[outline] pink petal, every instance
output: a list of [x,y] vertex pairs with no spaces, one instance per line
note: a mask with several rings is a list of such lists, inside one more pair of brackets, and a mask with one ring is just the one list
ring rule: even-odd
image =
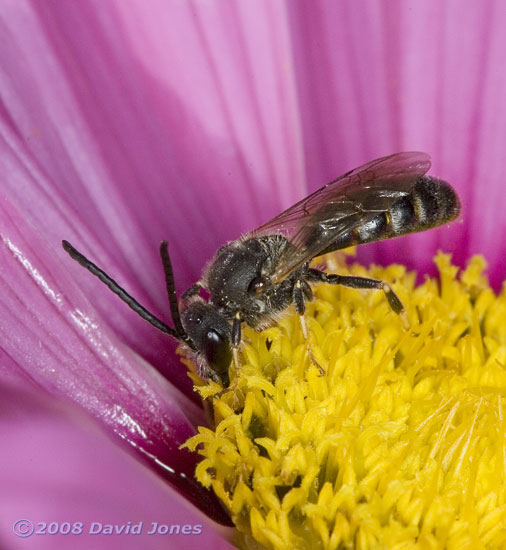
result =
[[[211,548],[220,549],[233,548],[225,539],[231,532],[215,524],[169,487],[156,475],[109,441],[92,422],[76,409],[54,399],[1,385],[0,422],[2,436],[0,482],[2,489],[0,496],[0,539],[4,548],[60,549],[77,548],[100,550],[112,548],[132,549]],[[89,535],[93,523],[123,525],[143,523],[140,534]],[[148,534],[153,522],[171,525],[190,525],[193,533],[200,530],[202,534],[182,535]],[[66,521],[79,532],[78,521],[83,524],[81,534],[52,534],[54,529],[66,529]],[[15,523],[21,520],[29,520],[36,531],[46,533],[22,537],[14,533],[28,533],[29,524]],[[95,524],[95,532],[101,528]]]
[[42,388],[52,394],[73,400],[105,425],[110,431],[143,452],[143,458],[148,453],[177,472],[169,477],[170,481],[198,502],[209,500],[209,494],[192,479],[198,456],[177,448],[195,432],[195,425],[205,423],[202,411],[176,390],[157,372],[118,339],[99,315],[94,313],[84,295],[75,289],[74,283],[62,266],[61,259],[52,253],[46,243],[26,222],[12,206],[0,200],[0,256],[2,292],[0,296],[2,314],[0,318],[1,352],[8,359],[0,365],[0,375],[5,373],[4,378],[24,381],[33,388]]
[[484,252],[492,262],[491,273],[496,284],[504,277],[504,246],[496,240],[505,228],[502,153],[505,143],[503,10],[493,3],[442,3],[438,1],[374,3],[173,2],[130,0],[104,3],[98,11],[94,3],[6,0],[0,21],[0,79],[1,269],[4,315],[0,325],[4,358],[1,374],[14,380],[23,379],[76,401],[121,436],[164,459],[170,448],[201,418],[198,410],[163,381],[137,354],[141,355],[189,393],[185,371],[174,358],[173,347],[64,254],[59,243],[65,237],[102,266],[155,314],[168,310],[156,245],[164,238],[170,239],[179,290],[198,278],[202,266],[220,244],[259,224],[305,194],[305,179],[311,189],[372,158],[400,150],[419,149],[432,153],[435,174],[455,184],[463,199],[463,223],[400,240],[362,248],[361,260],[401,261],[426,271],[437,248],[454,251],[461,263],[473,252]]
[[[151,2],[148,10],[143,2],[107,3],[98,10],[89,2],[42,4],[15,0],[3,9],[9,14],[0,21],[3,77],[0,161],[6,174],[5,192],[57,249],[62,238],[68,239],[115,276],[140,301],[156,313],[168,310],[158,254],[159,241],[169,238],[180,291],[197,279],[204,264],[223,242],[256,225],[304,193],[295,91],[290,66],[288,34],[276,30],[285,26],[283,9],[267,4],[260,10],[234,3],[196,11],[190,3]],[[116,298],[102,291],[96,300],[96,282],[83,272],[76,276],[102,314],[133,348],[158,367],[165,368],[170,353],[160,353],[161,338],[153,337],[153,331],[117,305]]]
[[422,1],[406,2],[401,0],[387,3],[367,2],[298,2],[291,6],[291,33],[294,38],[294,55],[302,116],[307,176],[310,188],[315,188],[338,175],[371,159],[402,150],[421,150],[430,153],[433,159],[432,173],[451,182],[461,194],[463,205],[462,223],[410,237],[361,248],[359,254],[362,261],[401,262],[425,271],[431,271],[432,254],[439,248],[453,252],[461,266],[472,253],[484,253],[491,264],[491,278],[497,287],[506,275],[505,246],[496,240],[506,229],[504,181],[506,170],[502,157],[506,144],[506,110],[503,99],[506,89],[505,40],[506,13],[500,3],[467,1],[457,2]]

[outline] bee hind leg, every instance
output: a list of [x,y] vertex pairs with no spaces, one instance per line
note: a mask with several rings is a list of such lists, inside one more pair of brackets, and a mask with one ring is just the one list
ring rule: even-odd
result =
[[370,278],[355,276],[343,276],[335,274],[328,274],[316,269],[310,269],[309,272],[310,280],[325,282],[331,284],[338,284],[349,288],[360,289],[374,289],[383,290],[386,298],[391,308],[395,313],[400,314],[404,312],[404,307],[401,301],[390,285],[386,282]]

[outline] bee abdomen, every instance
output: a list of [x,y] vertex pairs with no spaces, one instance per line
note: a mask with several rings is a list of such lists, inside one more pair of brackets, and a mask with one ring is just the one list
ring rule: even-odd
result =
[[386,239],[414,232],[424,231],[450,221],[457,217],[460,211],[460,204],[457,194],[450,185],[443,181],[426,176],[419,179],[412,189],[410,193],[401,197],[387,210],[378,214],[357,228],[355,237],[348,236],[350,244],[358,244]]
[[414,231],[428,229],[450,221],[457,217],[460,211],[460,202],[456,193],[452,187],[445,181],[426,176],[419,179],[409,197],[412,201],[416,217],[416,223]]

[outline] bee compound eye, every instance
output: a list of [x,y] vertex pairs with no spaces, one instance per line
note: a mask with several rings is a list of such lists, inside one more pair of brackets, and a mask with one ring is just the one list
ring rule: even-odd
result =
[[258,276],[257,275],[250,283],[248,289],[248,294],[258,296],[262,294],[265,288],[265,281],[262,277]]
[[221,380],[225,386],[228,386],[228,368],[230,365],[232,358],[231,346],[228,338],[223,336],[221,333],[214,329],[210,329],[206,333],[202,351],[209,365],[214,372]]

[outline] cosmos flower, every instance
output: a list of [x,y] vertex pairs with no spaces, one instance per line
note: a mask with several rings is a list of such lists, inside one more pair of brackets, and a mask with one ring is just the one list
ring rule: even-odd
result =
[[[432,256],[441,247],[462,267],[473,253],[482,252],[489,263],[488,275],[497,290],[504,276],[503,204],[504,85],[502,29],[505,23],[500,3],[448,2],[373,3],[173,2],[151,0],[148,7],[141,0],[77,3],[6,0],[2,9],[0,67],[0,172],[1,298],[0,339],[3,406],[8,413],[4,432],[13,450],[1,475],[20,481],[0,497],[3,512],[9,508],[8,522],[1,522],[0,541],[12,547],[12,523],[27,511],[33,521],[62,521],[63,516],[49,517],[47,502],[55,497],[79,521],[81,485],[72,484],[71,470],[59,479],[61,465],[39,452],[44,439],[31,452],[24,426],[35,425],[58,456],[75,462],[90,444],[103,456],[118,455],[118,479],[131,480],[131,500],[110,481],[112,467],[99,460],[89,474],[98,481],[96,515],[140,522],[122,509],[136,511],[137,490],[174,516],[181,506],[181,497],[145,468],[162,464],[166,476],[217,522],[223,518],[217,500],[191,481],[198,455],[177,448],[206,421],[200,401],[174,352],[175,345],[134,315],[64,254],[59,244],[64,237],[80,247],[154,313],[162,317],[168,309],[157,250],[160,240],[168,239],[180,292],[197,279],[205,262],[221,244],[260,224],[335,176],[370,159],[402,150],[427,150],[435,160],[432,172],[452,182],[461,194],[464,216],[461,224],[391,242],[360,247],[359,261],[396,262],[434,275]],[[206,544],[226,545],[223,531],[188,504],[188,524],[205,524]],[[38,548],[67,546],[67,538],[24,539]],[[114,447],[82,418],[82,409],[118,444]],[[169,547],[173,539],[145,537],[143,548]],[[68,455],[61,435],[80,434]],[[25,481],[19,470],[29,465],[34,475]],[[95,547],[110,547],[110,539],[95,539]],[[65,499],[56,479],[69,484]],[[55,410],[48,399],[64,400]],[[196,536],[186,542],[201,547]]]
[[315,300],[308,306],[305,318],[310,333],[304,337],[297,314],[289,315],[261,333],[246,330],[241,375],[233,381],[234,391],[223,393],[211,384],[196,383],[203,396],[214,393],[214,428],[199,427],[199,432],[186,445],[204,456],[195,473],[204,486],[211,487],[226,505],[248,548],[252,539],[271,550],[354,547],[363,549],[412,547],[447,548],[485,547],[503,548],[506,516],[506,495],[504,399],[506,343],[506,291],[496,298],[483,277],[484,260],[477,255],[460,274],[442,252],[435,258],[440,272],[440,283],[431,278],[414,288],[414,276],[399,265],[367,270],[358,264],[350,268],[332,255],[326,262],[343,274],[374,277],[392,283],[404,300],[410,329],[406,330],[399,315],[393,314],[382,295],[321,285],[315,289]]

